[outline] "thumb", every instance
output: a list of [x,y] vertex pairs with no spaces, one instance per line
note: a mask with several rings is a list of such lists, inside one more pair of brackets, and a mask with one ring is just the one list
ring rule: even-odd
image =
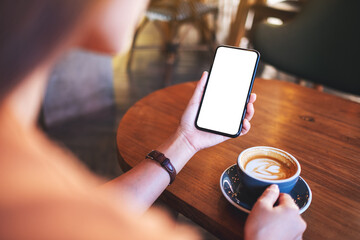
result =
[[257,202],[265,207],[269,208],[273,208],[273,207],[279,196],[279,189],[277,185],[273,184],[274,185],[269,186],[259,198],[257,201]]

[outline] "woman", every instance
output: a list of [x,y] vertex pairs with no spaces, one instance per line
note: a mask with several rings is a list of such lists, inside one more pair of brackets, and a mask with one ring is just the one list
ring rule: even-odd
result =
[[[156,161],[145,159],[130,171],[99,188],[101,181],[87,170],[70,154],[49,140],[36,126],[37,118],[49,72],[56,61],[65,52],[74,47],[78,47],[109,54],[125,51],[140,17],[147,5],[147,0],[46,0],[1,0],[0,5],[0,170],[0,239],[198,239],[198,235],[191,228],[175,224],[161,212],[150,210],[144,213],[168,185],[170,181],[169,174]],[[280,195],[277,186],[271,186],[265,192],[255,206],[247,221],[245,228],[245,239],[282,239],[300,239],[305,229],[305,224],[299,215],[297,207],[288,195]],[[194,128],[194,119],[207,76],[205,71],[175,133],[160,146],[153,147],[170,159],[178,173],[191,157],[198,151],[225,141],[225,137],[199,131]],[[246,134],[250,128],[250,121],[254,113],[253,105],[256,97],[253,93],[247,107],[248,111],[241,134]],[[279,207],[273,206],[279,196]]]

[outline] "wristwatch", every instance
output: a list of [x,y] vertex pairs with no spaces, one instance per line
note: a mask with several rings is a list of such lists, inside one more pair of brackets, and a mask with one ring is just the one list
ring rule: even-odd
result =
[[170,186],[175,179],[176,175],[176,170],[168,158],[166,158],[164,154],[156,150],[154,150],[147,154],[146,158],[149,159],[153,160],[159,163],[168,173],[170,177],[170,182],[169,184]]

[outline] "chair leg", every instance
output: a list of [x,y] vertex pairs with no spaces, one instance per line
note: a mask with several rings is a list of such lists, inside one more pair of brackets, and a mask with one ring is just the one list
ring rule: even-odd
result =
[[210,47],[213,54],[218,44],[217,43],[217,39],[216,35],[217,31],[217,26],[218,12],[216,12],[215,14],[214,12],[213,19],[213,23],[214,25],[212,30],[211,32]]
[[210,53],[213,54],[215,50],[217,45],[216,42],[216,22],[217,16],[218,15],[214,14],[214,24],[213,28],[210,28],[205,18],[205,16],[198,19],[197,18],[196,25],[196,26],[198,30],[201,35],[202,40],[202,44],[206,42]]
[[165,86],[170,85],[171,83],[172,76],[173,70],[173,66],[176,60],[176,56],[178,51],[179,46],[179,42],[177,38],[177,34],[178,28],[180,24],[179,23],[171,22],[172,23],[166,22],[155,22],[155,24],[162,33],[165,58],[166,58],[164,70],[164,82]]
[[171,81],[172,79],[174,67],[175,58],[176,58],[175,54],[168,56],[167,62],[165,64],[163,79],[164,79],[164,84],[165,86],[169,86],[170,85],[172,81]]
[[129,72],[131,69],[131,65],[133,57],[135,46],[138,35],[140,32],[145,26],[148,22],[148,20],[149,19],[145,18],[136,30],[133,39],[132,44],[130,50],[128,59],[127,64],[127,71]]

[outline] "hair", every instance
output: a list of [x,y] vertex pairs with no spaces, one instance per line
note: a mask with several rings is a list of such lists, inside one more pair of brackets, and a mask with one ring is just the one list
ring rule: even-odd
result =
[[67,40],[82,16],[93,4],[97,0],[0,0],[0,101],[36,67],[56,52],[57,47]]

